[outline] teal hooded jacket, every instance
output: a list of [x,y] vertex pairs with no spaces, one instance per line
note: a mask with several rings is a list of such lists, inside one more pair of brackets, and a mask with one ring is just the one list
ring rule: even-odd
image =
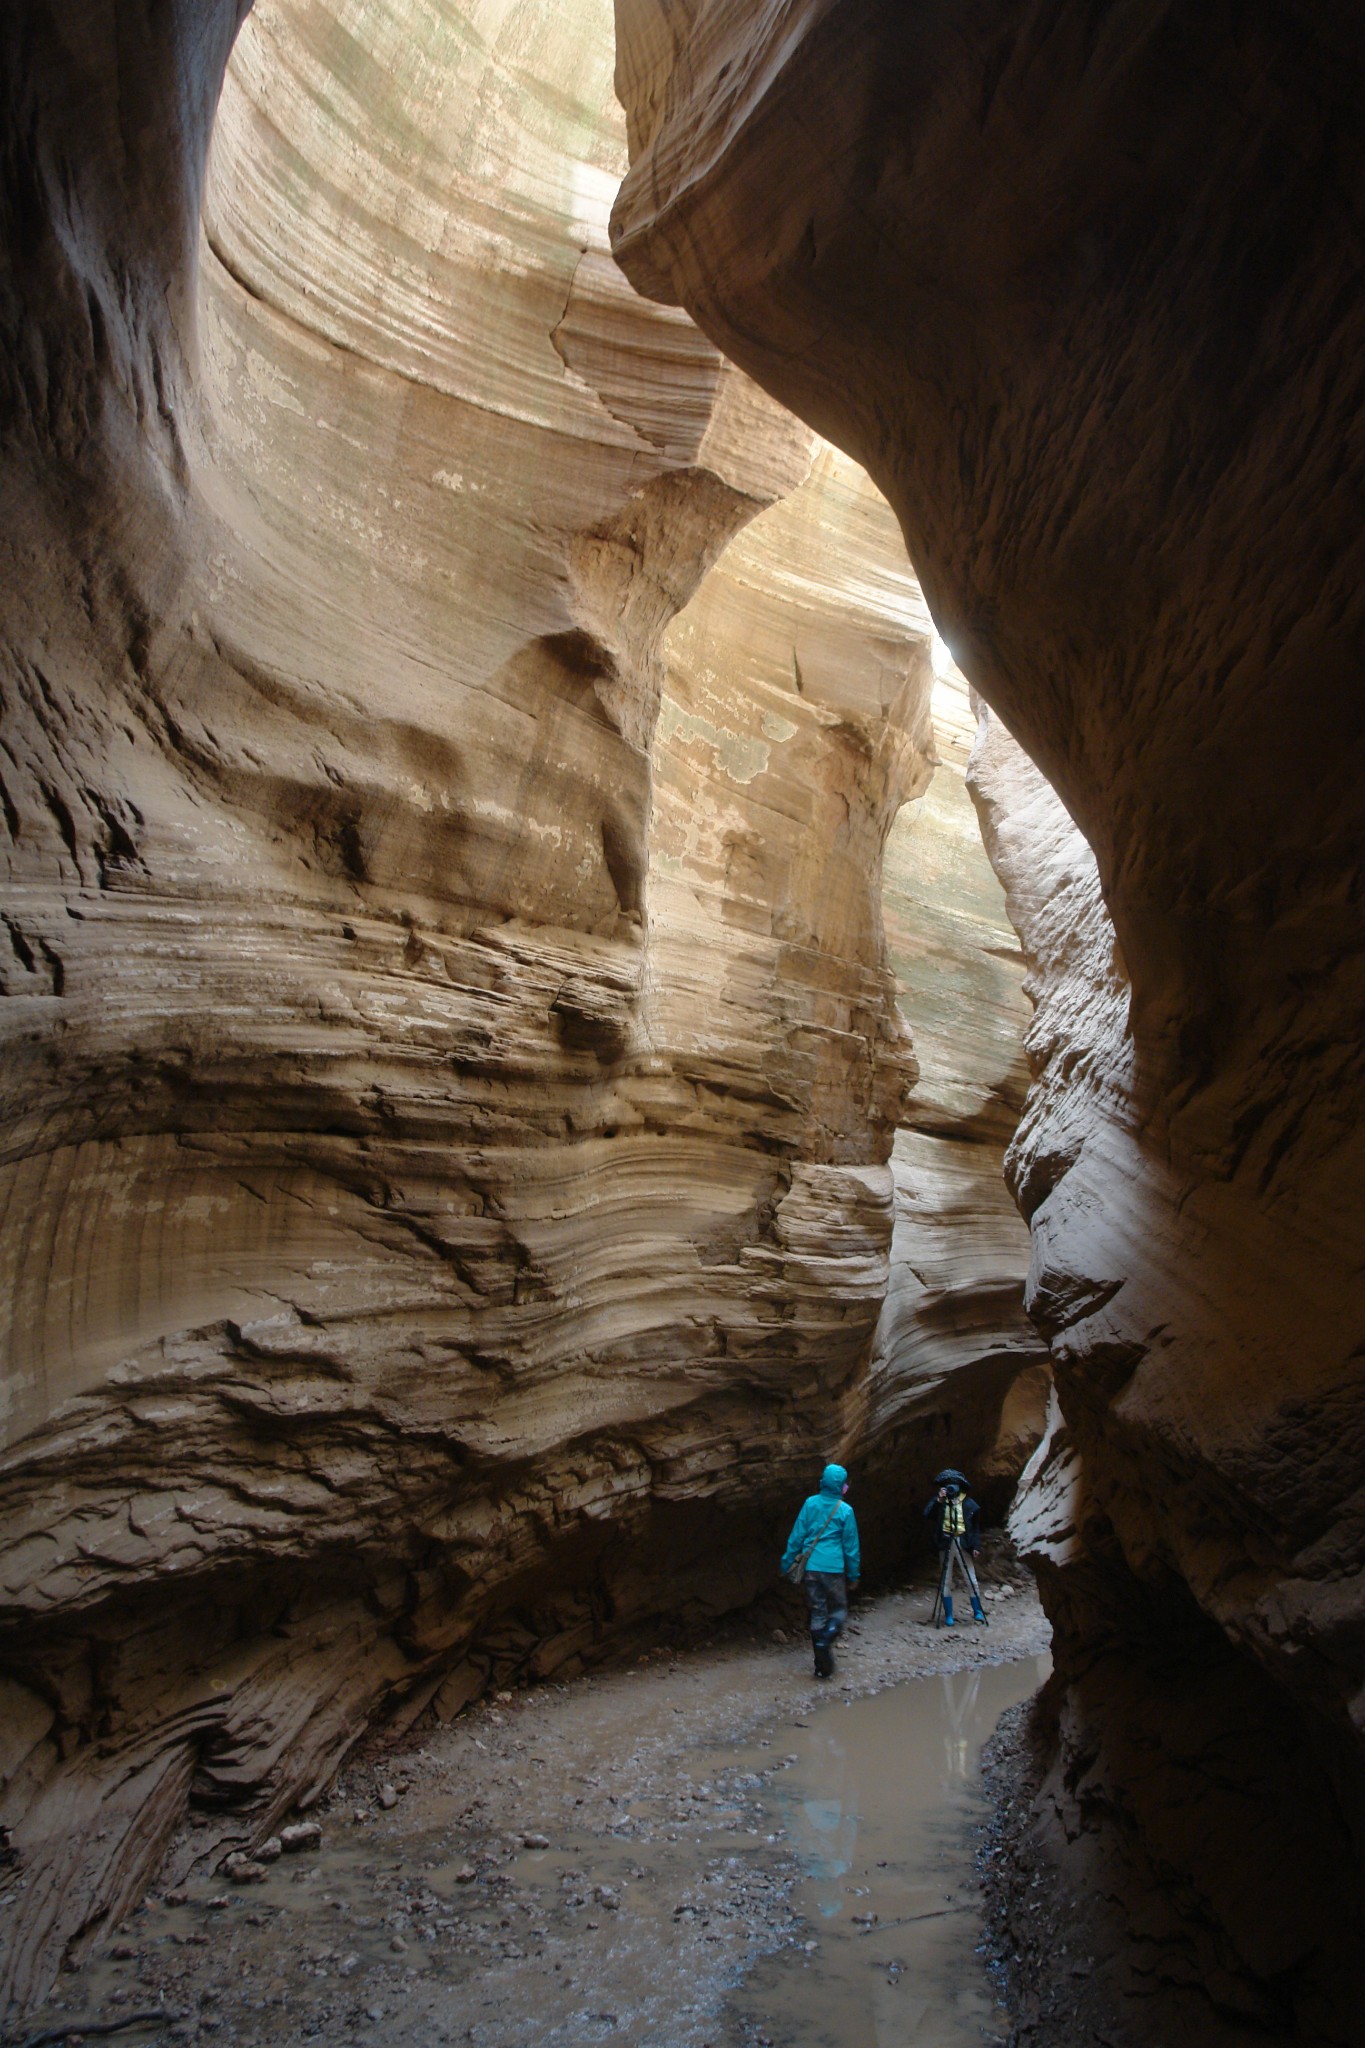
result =
[[841,1496],[848,1477],[844,1467],[829,1463],[822,1474],[820,1493],[807,1499],[798,1514],[782,1559],[781,1569],[784,1573],[814,1542],[816,1546],[807,1561],[807,1570],[845,1574],[851,1582],[860,1578],[860,1545],[854,1511]]

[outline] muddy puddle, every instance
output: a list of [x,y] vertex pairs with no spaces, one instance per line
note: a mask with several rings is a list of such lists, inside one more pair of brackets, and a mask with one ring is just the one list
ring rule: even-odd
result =
[[68,2015],[108,2020],[159,2007],[161,2024],[118,2033],[119,2043],[196,2042],[208,2048],[300,2048],[317,2040],[366,2048],[589,2048],[827,2048],[956,2048],[1006,2034],[981,1959],[968,1825],[980,1800],[978,1748],[1005,1707],[1035,1690],[1046,1670],[1047,1627],[1030,1590],[1003,1587],[990,1631],[930,1631],[922,1587],[868,1602],[841,1650],[835,1684],[814,1685],[805,1642],[771,1635],[687,1652],[653,1651],[630,1670],[490,1699],[449,1727],[367,1752],[314,1812],[322,1839],[273,1863],[262,1882],[236,1888],[209,1870],[177,1879],[196,1838],[187,1830],[157,1891],[81,1970],[61,1981],[34,2028]]
[[804,1873],[790,1899],[806,1930],[796,1944],[759,1963],[734,1998],[752,2039],[770,2039],[779,2048],[968,2048],[1009,2033],[979,1960],[980,1918],[970,1847],[970,1824],[984,1810],[979,1751],[1005,1710],[1034,1693],[1049,1673],[1049,1658],[1038,1655],[1022,1662],[915,1679],[875,1695],[824,1709],[792,1734],[796,1762],[774,1788],[771,1806]]

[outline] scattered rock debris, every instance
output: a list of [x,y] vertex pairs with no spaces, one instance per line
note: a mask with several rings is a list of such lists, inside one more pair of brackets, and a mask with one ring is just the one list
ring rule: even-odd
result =
[[737,2048],[757,2038],[727,1998],[760,1958],[790,1944],[813,1955],[816,1943],[789,1903],[798,1868],[767,1800],[768,1787],[794,1760],[776,1738],[829,1698],[852,1698],[917,1675],[1005,1661],[1046,1648],[1048,1628],[1016,1565],[1000,1555],[995,1572],[1016,1588],[990,1629],[933,1630],[924,1624],[933,1590],[922,1583],[861,1605],[858,1632],[841,1647],[834,1684],[815,1685],[798,1610],[778,1643],[770,1620],[730,1623],[709,1646],[651,1656],[614,1672],[497,1694],[449,1725],[368,1743],[309,1817],[173,1891],[154,1893],[29,2023],[52,2026],[71,2010],[116,2019],[120,2004],[157,2005],[168,2027],[119,2038],[197,2042],[213,2048],[301,2048],[316,2042],[395,2048],[587,2048],[608,2039],[650,2048]]

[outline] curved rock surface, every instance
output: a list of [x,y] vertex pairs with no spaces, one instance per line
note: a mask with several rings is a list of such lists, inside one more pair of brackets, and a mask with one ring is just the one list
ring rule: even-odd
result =
[[[1361,1462],[1365,1418],[1359,900],[1363,807],[1355,738],[1362,579],[1362,298],[1354,245],[1365,180],[1352,111],[1362,83],[1358,23],[1347,7],[1174,11],[1159,5],[908,8],[892,0],[619,0],[619,78],[630,108],[633,165],[614,215],[617,255],[640,288],[687,307],[734,361],[867,466],[895,507],[936,618],[964,668],[1066,806],[1018,776],[982,786],[1042,1002],[1032,1041],[1037,1080],[1010,1168],[1034,1240],[1029,1304],[1050,1341],[1064,1429],[1040,1467],[1064,1525],[1035,1527],[1061,1650],[1067,1833],[1109,1814],[1158,1878],[1200,1960],[1208,2024],[1345,2043],[1359,2030],[1361,1937],[1355,1879],[1365,1850]],[[1006,852],[1011,830],[1032,843],[1022,870]]]
[[1002,1162],[1022,1107],[1029,1074],[1022,1047],[1031,1009],[1023,991],[1024,963],[999,885],[982,857],[982,833],[965,776],[976,722],[961,675],[943,662],[931,695],[938,768],[923,798],[903,809],[889,835],[884,857],[882,897],[890,957],[921,1075],[892,1152],[897,1211],[888,1292],[874,1341],[872,1387],[893,1413],[915,1414],[912,1456],[899,1458],[882,1483],[910,1517],[921,1512],[923,1479],[947,1463],[969,1469],[989,1520],[1005,1510],[1023,1464],[1042,1434],[1050,1381],[1046,1349],[1026,1315],[1016,1275],[1028,1262],[1029,1235],[1005,1184]]
[[[934,675],[932,626],[889,507],[856,464],[824,447],[804,484],[743,529],[665,638],[667,677],[656,745],[651,861],[651,1031],[681,1060],[706,1062],[713,1087],[750,1091],[730,1063],[758,1064],[780,1098],[817,1080],[805,1145],[837,1162],[862,1156],[869,1131],[896,1128],[889,1162],[895,1226],[868,1371],[850,1384],[843,1428],[858,1454],[860,1519],[874,1555],[896,1554],[919,1523],[926,1480],[947,1461],[981,1473],[987,1507],[1001,1512],[1043,1425],[1047,1353],[1021,1308],[1028,1236],[1003,1183],[1003,1157],[1024,1097],[1022,961],[964,780],[974,721],[960,676]],[[888,1094],[899,1027],[886,1002],[892,979],[919,1075],[911,1098]],[[796,1310],[801,1330],[817,1336],[822,1309],[810,1296]]]
[[883,841],[930,780],[934,749],[928,617],[890,513],[867,481],[723,361],[686,316],[636,298],[608,256],[606,215],[625,162],[607,4],[260,0],[226,66],[243,7],[84,0],[58,11],[22,4],[0,22],[0,351],[6,570],[0,634],[0,799],[7,833],[0,1178],[5,1450],[0,1467],[0,1819],[19,1858],[3,1994],[21,2003],[141,1894],[188,1798],[204,1820],[186,1853],[210,1861],[312,1799],[373,1712],[453,1714],[490,1681],[567,1670],[657,1614],[673,1627],[745,1600],[772,1574],[774,1533],[832,1445],[875,1482],[867,1533],[886,1556],[931,1450],[1018,1465],[1031,1434],[1028,1390],[1000,1422],[1008,1382],[1039,1355],[1017,1309],[1023,1245],[992,1191],[1010,1120],[1018,964],[954,1092],[948,1046],[963,1009],[942,964],[954,918],[988,981],[1004,927],[984,854],[921,818],[892,909],[930,1077],[920,1098],[878,900]]

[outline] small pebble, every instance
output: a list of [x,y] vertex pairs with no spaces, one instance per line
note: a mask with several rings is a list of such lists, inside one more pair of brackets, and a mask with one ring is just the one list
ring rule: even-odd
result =
[[321,1845],[323,1832],[319,1822],[310,1820],[287,1826],[280,1831],[279,1840],[283,1853],[294,1854]]

